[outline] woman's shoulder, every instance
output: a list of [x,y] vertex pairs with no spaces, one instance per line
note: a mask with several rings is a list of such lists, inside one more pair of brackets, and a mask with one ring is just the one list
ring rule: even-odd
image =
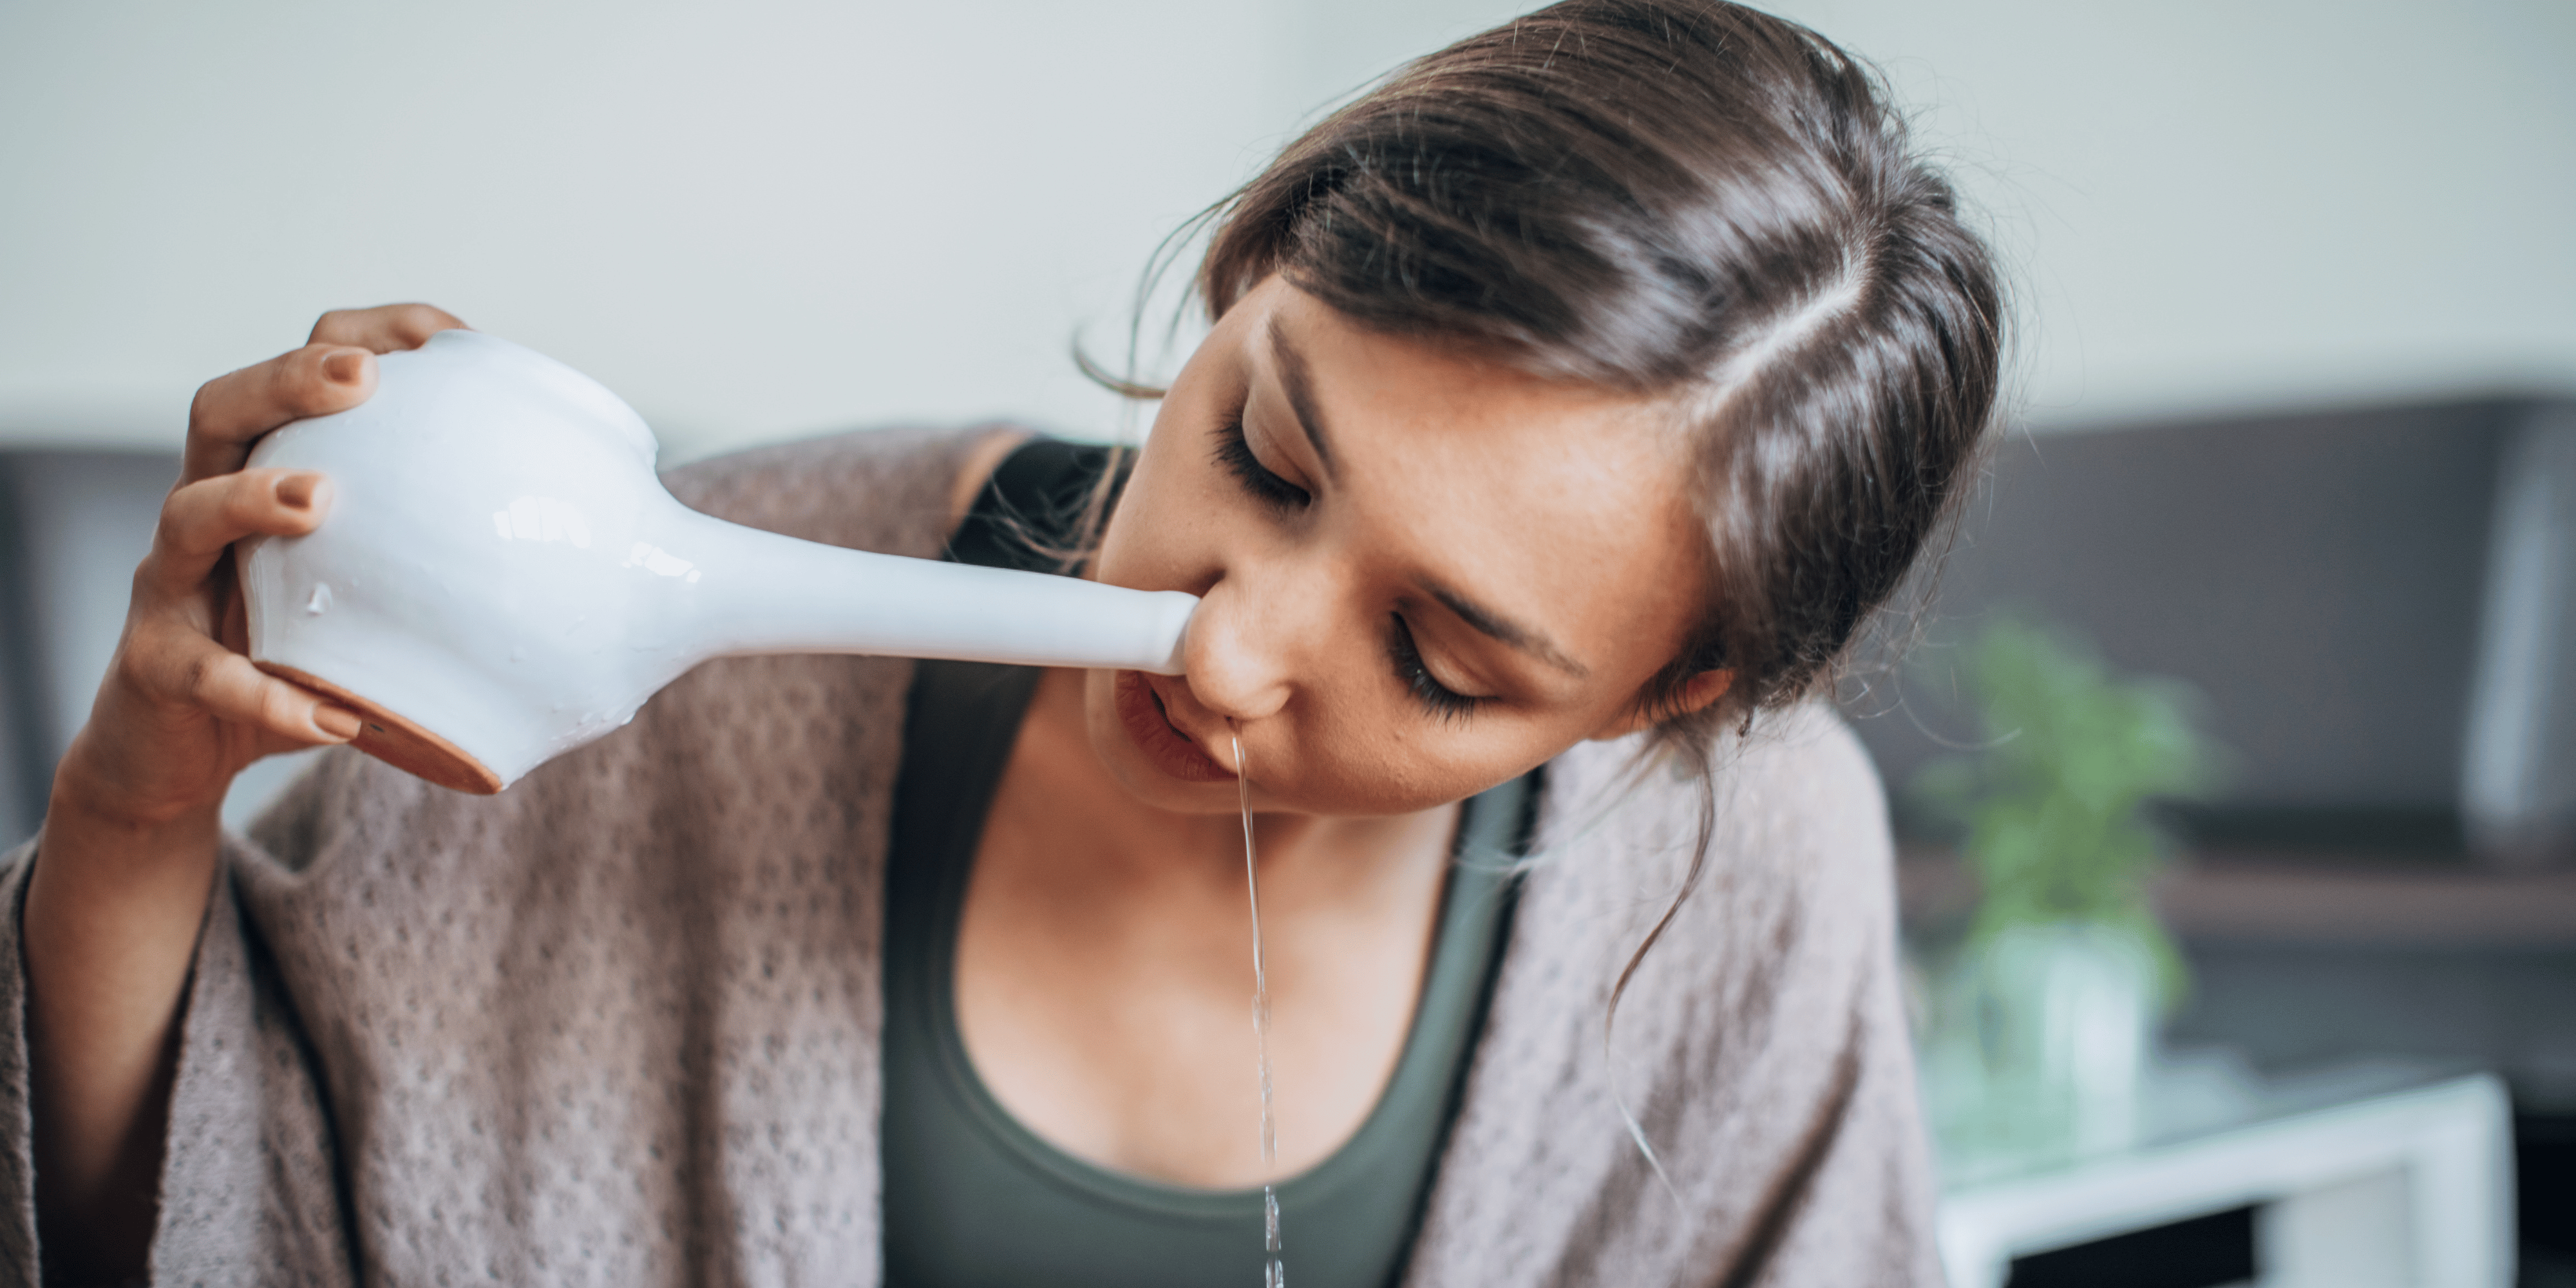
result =
[[1747,728],[1724,735],[1712,752],[1713,771],[1704,785],[1696,774],[1648,751],[1639,738],[1581,744],[1550,765],[1547,810],[1564,836],[1603,834],[1619,839],[1642,877],[1667,865],[1674,846],[1694,847],[1703,809],[1710,815],[1709,871],[1800,881],[1886,880],[1893,855],[1884,795],[1874,764],[1847,724],[1827,704],[1811,702],[1760,716]]
[[1773,714],[1724,742],[1708,784],[1641,755],[1638,741],[1582,745],[1551,764],[1538,840],[1473,1070],[1417,1247],[1416,1265],[1462,1281],[1527,1263],[1558,1267],[1556,1278],[1588,1282],[1919,1282],[1920,1271],[1847,1273],[1845,1263],[1912,1263],[1927,1245],[1923,1156],[1895,975],[1889,838],[1876,775],[1855,737],[1830,710],[1816,704]]
[[[1668,908],[1673,912],[1638,982],[1657,976],[1680,997],[1707,986],[1758,1012],[1746,987],[1757,979],[1779,988],[1795,977],[1830,994],[1852,988],[1894,938],[1893,846],[1879,777],[1856,737],[1833,711],[1819,702],[1770,714],[1724,740],[1706,784],[1655,759],[1640,760],[1635,742],[1588,744],[1553,763],[1540,817],[1539,858],[1524,898],[1542,909],[1530,929],[1546,938],[1567,937],[1590,973],[1616,972]],[[1650,1010],[1659,988],[1647,987],[1636,1000]]]

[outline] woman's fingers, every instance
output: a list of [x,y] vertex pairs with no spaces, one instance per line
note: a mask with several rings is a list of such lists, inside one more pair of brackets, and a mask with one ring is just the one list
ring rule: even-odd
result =
[[330,311],[318,320],[310,336],[310,343],[359,346],[381,353],[417,348],[438,331],[465,328],[467,324],[453,315],[427,304],[405,303],[362,309]]
[[201,387],[192,406],[183,477],[165,502],[153,547],[137,575],[137,598],[118,668],[132,689],[166,706],[201,708],[217,717],[303,743],[347,741],[360,728],[356,714],[264,673],[211,635],[226,624],[208,620],[210,606],[203,597],[210,577],[230,545],[249,536],[297,536],[317,528],[330,506],[331,484],[316,471],[243,470],[252,441],[283,424],[357,407],[375,390],[376,354],[417,347],[435,333],[464,325],[450,313],[419,303],[325,313],[305,347],[218,378]]
[[315,324],[310,342],[300,349],[218,378],[201,387],[192,406],[182,482],[192,482],[239,469],[254,439],[290,421],[346,410],[364,401],[374,391],[376,375],[373,355],[418,347],[438,331],[463,327],[461,320],[433,306],[413,303],[328,312]]
[[231,543],[256,535],[297,536],[313,531],[328,512],[333,493],[329,479],[318,472],[257,468],[181,484],[165,501],[154,541],[139,576],[162,595],[178,596],[192,593],[204,582]]
[[138,691],[162,704],[197,708],[225,722],[259,728],[303,745],[350,741],[363,726],[358,714],[259,670],[245,657],[200,634],[175,630],[128,641],[119,662]]
[[238,470],[246,459],[252,440],[290,421],[342,411],[363,402],[375,388],[375,357],[362,346],[317,343],[214,379],[201,387],[192,403],[182,485]]

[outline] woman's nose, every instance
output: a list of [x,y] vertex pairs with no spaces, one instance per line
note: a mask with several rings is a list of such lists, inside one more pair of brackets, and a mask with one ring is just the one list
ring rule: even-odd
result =
[[1273,714],[1285,707],[1296,686],[1293,662],[1295,632],[1279,613],[1262,611],[1259,600],[1242,581],[1228,577],[1208,589],[1192,619],[1183,648],[1184,678],[1193,696],[1213,714],[1247,722]]

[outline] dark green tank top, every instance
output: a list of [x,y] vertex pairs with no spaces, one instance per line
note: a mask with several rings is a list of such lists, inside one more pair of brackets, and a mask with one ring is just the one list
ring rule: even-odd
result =
[[[1027,668],[924,662],[912,689],[892,840],[886,907],[883,1157],[886,1277],[889,1288],[996,1288],[1034,1284],[1131,1288],[1259,1284],[1264,1256],[1260,1190],[1211,1191],[1160,1183],[1098,1167],[1055,1148],[1015,1120],[976,1076],[957,1029],[952,988],[958,918],[988,807],[1039,673]],[[1396,1071],[1357,1133],[1323,1163],[1278,1185],[1285,1274],[1300,1288],[1382,1288],[1398,1278],[1458,1095],[1508,925],[1513,887],[1506,870],[1523,847],[1534,791],[1526,778],[1474,797],[1463,811],[1427,974]],[[1099,450],[1041,441],[1013,453],[951,549],[966,562],[1034,566],[1025,535],[1041,537],[1102,468]]]

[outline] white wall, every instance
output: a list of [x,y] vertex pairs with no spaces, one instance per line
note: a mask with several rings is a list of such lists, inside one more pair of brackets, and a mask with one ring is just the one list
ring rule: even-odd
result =
[[20,434],[173,442],[191,387],[211,375],[300,342],[315,313],[330,306],[421,298],[578,365],[624,393],[682,450],[889,419],[1031,414],[1087,426],[1110,404],[1084,387],[1063,356],[1078,323],[1113,328],[1137,267],[1165,230],[1243,177],[1277,129],[1261,77],[1271,15],[1257,4],[1135,0],[1100,6],[1011,0],[979,4],[675,3],[199,4],[164,2],[0,6],[0,419]]
[[2157,4],[2068,3],[2064,0],[1795,0],[1783,9],[1883,62],[1990,214],[2021,276],[2031,331],[2026,353],[2031,416],[2042,425],[2070,426],[2170,413],[2518,388],[2576,389],[2576,20],[2568,0],[2171,0]]
[[[1163,231],[1246,175],[1308,110],[1400,58],[1515,11],[1484,0],[997,0],[973,6],[756,0],[734,3],[193,4],[0,5],[0,440],[172,443],[196,382],[299,341],[315,312],[336,305],[423,297],[585,368],[636,402],[680,454],[856,423],[1016,414],[1083,431],[1108,428],[1113,412],[1063,360],[1078,325],[1112,349],[1135,270]],[[2576,381],[2576,6],[2561,0],[2184,0],[2150,7],[2034,0],[1792,0],[1784,9],[1887,64],[1992,217],[2026,289],[2030,406],[2043,424],[2197,409]]]
[[[2148,5],[2061,0],[1772,0],[1768,5],[1881,64],[2005,252],[2019,296],[2024,407],[2037,428],[2073,428],[2161,415],[2517,389],[2576,391],[2576,4],[2565,0],[2177,0]],[[1336,92],[1393,58],[1506,17],[1515,7],[1462,0],[1310,0],[1291,85],[1312,97]]]

